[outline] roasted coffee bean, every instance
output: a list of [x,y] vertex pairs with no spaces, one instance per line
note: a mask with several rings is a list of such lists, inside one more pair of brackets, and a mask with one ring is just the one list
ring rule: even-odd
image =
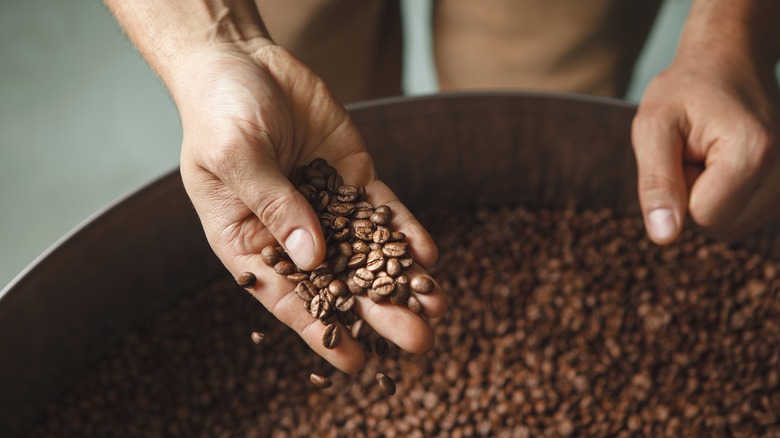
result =
[[353,311],[339,312],[341,311],[333,313],[337,316],[337,320],[347,327],[353,324],[357,318],[357,315]]
[[378,356],[384,358],[387,354],[389,350],[389,346],[388,342],[384,339],[382,338],[378,338],[380,339],[377,339],[374,346],[374,350]]
[[366,263],[366,267],[369,271],[376,272],[384,268],[385,264],[385,259],[382,251],[376,250],[372,250],[367,256]]
[[360,287],[367,288],[371,286],[375,278],[375,274],[371,271],[366,268],[357,269],[353,278],[354,282]]
[[349,258],[343,255],[338,255],[333,258],[329,264],[330,268],[335,275],[343,274],[342,273],[347,270]]
[[[316,157],[308,164],[308,167],[318,170],[322,171],[321,170],[325,167],[329,166],[327,160],[321,157]],[[307,167],[307,166],[301,166],[304,168]]]
[[369,242],[368,244],[371,251],[382,251],[383,245],[375,242]]
[[327,210],[331,213],[337,216],[349,216],[355,209],[355,204],[351,203],[342,203],[338,202],[336,203],[331,203],[327,206]]
[[[348,275],[345,282],[350,292],[355,295],[363,295],[366,291],[366,287],[360,285],[355,281],[354,274],[352,275]],[[360,284],[365,284],[364,282]]]
[[359,192],[357,187],[350,185],[345,185],[340,186],[337,191],[338,195],[337,199],[341,202],[345,202],[352,203],[358,201]]
[[303,300],[308,302],[312,300],[317,294],[317,289],[310,280],[305,280],[300,282],[296,286],[295,291],[298,296]]
[[277,274],[286,276],[297,272],[296,266],[291,262],[285,260],[281,260],[273,266]]
[[321,191],[327,190],[327,178],[322,177],[318,177],[316,178],[312,178],[308,180],[309,184],[313,186],[318,192]]
[[392,231],[391,235],[389,240],[392,242],[403,241],[407,238],[406,237],[405,233],[398,231]]
[[310,165],[303,169],[303,178],[308,181],[312,180],[326,177],[327,175],[320,170]]
[[361,340],[367,333],[367,326],[362,319],[358,319],[351,325],[350,330],[351,335],[353,339],[357,340]]
[[385,296],[380,294],[375,290],[373,288],[369,288],[366,290],[366,294],[371,301],[375,303],[379,303],[385,300]]
[[366,242],[362,240],[354,241],[352,245],[353,253],[358,254],[368,254],[371,250],[371,249]]
[[237,281],[238,285],[244,288],[249,289],[253,288],[255,285],[257,280],[255,274],[248,272],[244,272],[238,277]]
[[[355,219],[361,220],[370,218],[370,217],[373,212],[373,206],[367,202],[363,201],[356,204],[356,209],[353,215]],[[362,200],[362,195],[361,198]]]
[[352,230],[349,228],[343,228],[333,233],[333,240],[337,242],[341,242],[346,241],[352,236]]
[[416,275],[411,278],[409,283],[410,287],[414,292],[422,294],[428,294],[432,292],[434,285],[433,280],[429,277],[425,275]]
[[330,203],[331,200],[329,192],[323,190],[318,192],[316,197],[312,205],[316,211],[321,212],[325,211]]
[[265,335],[261,332],[255,331],[251,333],[251,339],[253,343],[258,345],[264,342],[265,338]]
[[336,253],[340,255],[342,255],[348,258],[352,256],[353,255],[353,251],[352,246],[349,242],[339,242],[336,247]]
[[333,221],[331,227],[335,230],[341,230],[345,228],[350,224],[349,219],[343,216],[337,216]]
[[344,281],[339,279],[335,279],[329,283],[328,288],[328,292],[332,295],[336,297],[342,297],[347,295],[349,291],[347,286]]
[[318,294],[313,297],[310,303],[310,307],[309,311],[311,315],[315,318],[319,319],[323,319],[327,317],[331,312],[330,304],[327,299]]
[[403,258],[407,253],[408,244],[405,242],[390,242],[385,244],[382,248],[382,253],[388,257]]
[[370,215],[369,220],[372,222],[378,225],[388,225],[390,222],[390,216],[389,214],[381,213],[375,211]]
[[346,266],[350,269],[356,269],[365,266],[367,259],[367,254],[363,253],[355,253],[348,261]]
[[290,274],[285,277],[290,281],[297,284],[305,280],[308,280],[309,276],[306,273],[300,272]]
[[352,220],[350,223],[350,227],[352,227],[354,231],[355,230],[359,228],[368,228],[372,230],[376,229],[375,228],[375,224],[368,220],[356,219],[357,220]]
[[363,227],[358,227],[354,229],[353,234],[356,238],[366,242],[372,241],[374,232],[373,228]]
[[396,391],[396,384],[394,380],[388,376],[382,373],[376,373],[376,380],[385,395],[390,396],[394,395]]
[[323,226],[323,228],[327,228],[331,227],[337,216],[329,212],[325,211],[326,212],[321,212],[318,217],[319,217],[320,221]]
[[337,297],[329,293],[329,292],[328,288],[323,288],[318,291],[318,295],[320,295],[323,299],[327,301],[331,309],[335,308],[336,299]]
[[414,260],[410,257],[402,257],[404,258],[399,258],[399,261],[402,267],[402,268],[407,269],[411,267],[414,263]]
[[315,288],[320,289],[327,288],[334,278],[334,276],[329,270],[326,272],[324,272],[317,275],[311,280]]
[[395,281],[392,277],[388,276],[383,276],[375,279],[372,285],[372,290],[381,296],[385,297],[390,296],[394,292],[395,288]]
[[[336,249],[337,248],[332,245],[327,245],[326,247],[326,251],[325,260],[333,258],[336,254]],[[326,242],[328,242],[332,239],[326,237]]]
[[317,199],[318,191],[313,185],[309,184],[302,184],[297,187],[297,189],[306,199],[309,203],[313,203]]
[[396,258],[389,258],[386,262],[385,271],[389,276],[395,277],[399,275],[404,271],[398,259]]
[[387,227],[382,226],[378,226],[374,232],[372,236],[372,241],[379,244],[383,244],[389,241],[391,233]]
[[408,279],[404,273],[395,278],[396,286],[394,292],[390,297],[391,303],[395,305],[406,305],[411,292]]
[[324,376],[319,375],[311,372],[310,376],[310,380],[313,385],[321,389],[326,389],[332,386],[331,380]]
[[417,314],[422,314],[423,310],[422,306],[418,299],[414,296],[410,295],[407,300],[407,305],[409,309],[413,312]]
[[272,246],[265,246],[261,251],[261,258],[266,265],[270,267],[274,267],[281,259],[281,256],[279,252],[276,247]]
[[344,313],[351,312],[354,307],[356,303],[356,298],[351,295],[347,296],[339,296],[336,300],[335,306],[338,311]]
[[323,346],[328,349],[334,349],[340,344],[341,340],[341,330],[337,324],[330,324],[325,327],[323,334]]
[[339,175],[335,174],[328,176],[327,182],[327,186],[330,191],[334,193],[337,193],[339,187],[343,185],[343,178]]

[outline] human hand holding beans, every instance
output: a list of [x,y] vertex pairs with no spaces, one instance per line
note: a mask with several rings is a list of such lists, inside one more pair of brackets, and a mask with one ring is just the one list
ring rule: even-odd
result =
[[[387,186],[379,180],[360,134],[344,109],[332,96],[320,79],[283,49],[269,42],[260,45],[251,53],[211,49],[200,52],[181,64],[174,80],[169,84],[181,114],[184,132],[181,159],[181,172],[185,187],[201,220],[208,240],[215,253],[236,278],[243,272],[255,273],[258,281],[250,290],[275,316],[295,330],[318,353],[345,373],[358,371],[364,363],[364,352],[358,342],[347,335],[335,349],[326,349],[322,342],[325,326],[305,310],[294,290],[296,285],[262,262],[261,250],[278,243],[300,269],[313,270],[325,259],[326,245],[320,221],[307,200],[288,179],[297,166],[308,164],[316,158],[323,158],[334,167],[347,183],[365,188],[366,199],[374,205],[389,205],[393,211],[393,226],[406,235],[412,257],[423,267],[432,265],[437,257],[436,247],[427,232]],[[358,314],[381,336],[412,353],[426,352],[433,345],[433,331],[425,320],[406,307],[374,302],[362,295],[356,306]],[[424,316],[439,316],[446,310],[448,298],[438,285],[432,293],[420,298]]]

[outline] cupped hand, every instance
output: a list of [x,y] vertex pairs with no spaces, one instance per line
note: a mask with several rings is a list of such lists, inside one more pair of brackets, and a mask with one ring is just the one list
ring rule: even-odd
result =
[[777,153],[780,109],[780,99],[772,65],[760,65],[747,56],[713,56],[712,52],[703,51],[693,54],[679,55],[670,67],[651,82],[643,97],[633,123],[632,137],[638,168],[638,187],[640,203],[649,237],[658,244],[668,244],[678,237],[687,215],[696,224],[713,236],[726,239],[738,238],[767,223],[780,212],[780,158]]
[[[261,249],[278,241],[300,268],[310,270],[319,265],[325,257],[325,243],[320,223],[313,209],[287,178],[294,169],[320,157],[336,168],[346,183],[365,187],[368,201],[375,205],[387,204],[393,211],[393,227],[406,233],[414,259],[422,266],[430,266],[437,258],[436,247],[426,231],[388,187],[379,180],[360,134],[346,112],[319,78],[282,48],[269,42],[254,49],[251,54],[224,48],[206,50],[193,55],[179,66],[172,91],[181,115],[184,133],[181,157],[181,172],[185,187],[199,216],[211,247],[235,278],[244,272],[256,273],[258,280],[250,292],[278,318],[296,331],[317,353],[344,372],[355,372],[362,367],[365,359],[361,346],[347,336],[336,349],[330,350],[321,345],[324,326],[304,309],[303,303],[293,291],[294,284],[265,265],[260,257]],[[378,333],[408,351],[419,354],[433,345],[433,332],[425,320],[405,307],[374,303],[362,296],[357,311]],[[441,316],[448,303],[447,297],[439,287],[422,301],[427,316]]]

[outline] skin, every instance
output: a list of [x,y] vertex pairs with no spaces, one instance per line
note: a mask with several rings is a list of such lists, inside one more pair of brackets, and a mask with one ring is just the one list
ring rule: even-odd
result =
[[648,234],[658,244],[669,244],[678,237],[687,217],[710,234],[725,239],[738,238],[767,223],[778,214],[778,195],[780,191],[780,161],[777,153],[779,93],[773,70],[780,55],[780,33],[774,23],[780,15],[780,6],[777,2],[757,0],[700,0],[694,2],[673,63],[650,83],[643,97],[633,124],[632,136],[639,174],[638,184],[639,196]]
[[[341,370],[352,374],[362,368],[365,358],[361,346],[347,335],[336,349],[328,350],[321,343],[325,326],[309,314],[293,290],[293,284],[263,264],[260,254],[262,248],[278,241],[302,269],[313,269],[324,260],[325,244],[317,216],[302,195],[297,192],[287,178],[295,168],[321,156],[334,166],[348,183],[365,186],[369,203],[390,206],[393,212],[392,227],[406,233],[414,259],[423,267],[434,264],[438,253],[430,236],[390,189],[378,179],[362,137],[344,109],[315,74],[269,38],[253,3],[241,1],[206,1],[180,6],[178,2],[134,1],[117,0],[107,2],[140,50],[168,87],[179,109],[184,131],[181,153],[181,173],[186,190],[199,216],[212,249],[236,279],[244,271],[256,273],[258,280],[251,292],[270,312],[297,332],[312,349]],[[433,331],[425,319],[402,306],[372,303],[367,297],[359,297],[357,313],[381,335],[410,353],[423,353],[431,348],[434,341]],[[432,294],[421,298],[425,316],[435,317],[444,314],[449,299],[438,285]]]
[[[184,130],[181,158],[182,178],[213,250],[235,278],[245,271],[257,273],[258,283],[250,292],[274,315],[294,329],[319,354],[344,372],[357,372],[365,361],[361,347],[349,338],[334,350],[325,350],[320,340],[325,327],[305,312],[290,283],[262,263],[259,254],[263,247],[278,241],[303,269],[315,268],[324,258],[325,244],[315,214],[286,178],[294,168],[320,156],[328,160],[350,184],[365,185],[370,202],[390,205],[395,213],[392,226],[407,234],[416,260],[423,267],[433,265],[438,253],[429,235],[377,175],[358,130],[320,78],[271,39],[253,2],[241,0],[204,0],[189,2],[159,2],[151,0],[106,0],[136,46],[166,84],[179,108]],[[716,235],[730,237],[745,233],[770,220],[776,214],[780,175],[777,147],[778,92],[772,69],[778,58],[780,37],[773,22],[780,14],[776,0],[696,0],[693,5],[674,63],[650,84],[641,103],[633,125],[633,143],[639,171],[639,198],[650,238],[665,245],[677,239],[686,217]],[[425,320],[401,307],[373,303],[362,297],[357,311],[376,331],[409,352],[420,353],[432,348],[433,332]],[[432,294],[419,297],[427,316],[441,316],[449,303],[446,294],[437,286]]]

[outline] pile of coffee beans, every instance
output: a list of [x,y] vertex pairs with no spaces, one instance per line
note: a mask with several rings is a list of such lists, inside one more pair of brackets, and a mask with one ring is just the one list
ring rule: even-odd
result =
[[[397,305],[405,305],[419,314],[422,309],[419,302],[410,291],[426,295],[433,290],[433,279],[423,274],[414,275],[410,280],[406,273],[414,264],[403,232],[393,230],[390,224],[392,212],[387,205],[374,206],[367,201],[364,188],[346,184],[336,170],[320,157],[307,166],[299,166],[292,177],[293,182],[317,213],[325,235],[326,253],[324,264],[310,272],[297,267],[280,246],[263,247],[261,256],[265,264],[295,284],[295,291],[302,300],[307,311],[326,325],[322,344],[329,349],[335,349],[340,343],[342,336],[340,323],[349,328],[354,339],[362,339],[364,323],[355,325],[359,318],[353,311],[357,296],[366,295],[375,303],[389,301]],[[240,285],[250,288],[255,285],[255,275],[246,271],[236,280]]]
[[[132,334],[53,407],[32,436],[356,436],[416,437],[494,436],[498,437],[557,436],[780,436],[780,262],[748,251],[733,249],[687,230],[676,244],[660,248],[647,241],[640,219],[617,217],[608,211],[554,211],[510,208],[474,211],[436,210],[417,214],[439,244],[440,260],[432,273],[453,299],[446,316],[432,322],[437,338],[433,351],[416,357],[393,348],[370,357],[364,371],[351,377],[336,371],[312,353],[297,335],[265,312],[229,278],[219,279],[183,300],[141,332]],[[333,384],[325,390],[310,383],[311,371]],[[265,341],[256,346],[246,335],[256,330],[265,334]],[[384,383],[378,373],[399,375],[394,384]],[[397,386],[394,398],[385,394]]]

